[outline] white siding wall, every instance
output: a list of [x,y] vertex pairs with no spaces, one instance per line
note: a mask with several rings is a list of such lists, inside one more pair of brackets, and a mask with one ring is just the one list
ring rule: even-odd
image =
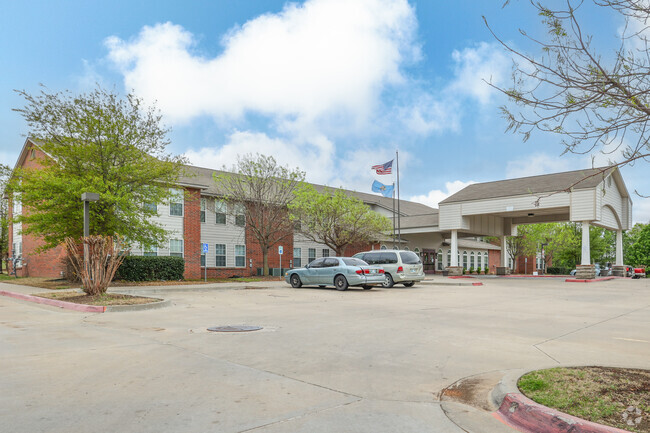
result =
[[482,235],[497,236],[502,236],[504,231],[503,222],[503,218],[495,216],[489,215],[476,215],[470,217],[470,230],[474,233],[478,233]]
[[[184,239],[184,231],[183,226],[184,216],[173,216],[169,215],[169,204],[158,204],[157,206],[158,216],[151,219],[161,224],[166,230],[170,230],[172,234],[169,239]],[[169,242],[168,240],[158,247],[157,255],[162,256],[169,256]],[[132,255],[143,255],[142,245],[133,245],[131,252]],[[183,245],[184,251],[185,249],[185,245]]]
[[439,206],[439,226],[440,230],[444,230],[457,229],[462,228],[463,224],[462,214],[462,210],[461,204],[453,204],[443,204]]
[[[462,215],[472,215],[507,212],[514,211],[520,211],[532,209],[536,209],[535,202],[538,197],[531,195],[524,195],[526,196],[498,198],[462,203]],[[569,195],[565,193],[559,193],[548,197],[541,198],[539,204],[539,208],[548,208],[565,207],[569,205]]]
[[576,190],[571,193],[571,207],[570,220],[575,222],[584,221],[591,221],[596,220],[596,190],[592,189],[586,190]]
[[[311,241],[299,234],[294,234],[294,250],[299,247],[301,250],[301,267],[308,263],[309,253],[309,248],[316,248],[316,258],[323,258],[322,249],[329,249],[329,256],[335,256],[336,252],[324,244]],[[289,260],[293,260],[293,251],[285,251],[283,258],[283,266],[289,267]],[[286,266],[285,263],[285,258],[286,260]]]
[[[215,244],[226,244],[226,267],[235,267],[235,245],[246,245],[245,232],[245,227],[235,225],[235,218],[231,211],[226,214],[226,224],[217,224],[216,221],[214,199],[210,197],[201,197],[206,199],[206,215],[205,222],[201,223],[201,243],[207,243],[209,246],[209,250],[205,260],[208,267],[214,267],[216,263],[216,257]],[[248,266],[248,257],[244,265]]]
[[[600,197],[601,207],[601,215],[599,219],[601,224],[606,227],[613,230],[619,229],[619,222],[616,218],[618,215],[621,225],[625,225],[626,220],[623,214],[624,207],[627,201],[621,195],[616,184],[609,175],[599,186],[597,192]],[[617,215],[616,216],[608,206],[612,208]]]

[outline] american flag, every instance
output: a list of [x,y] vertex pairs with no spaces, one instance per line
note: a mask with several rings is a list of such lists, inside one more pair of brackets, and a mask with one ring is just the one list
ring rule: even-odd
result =
[[388,162],[383,164],[377,165],[372,166],[371,169],[376,171],[376,174],[380,175],[391,174],[392,172],[392,167],[393,159]]

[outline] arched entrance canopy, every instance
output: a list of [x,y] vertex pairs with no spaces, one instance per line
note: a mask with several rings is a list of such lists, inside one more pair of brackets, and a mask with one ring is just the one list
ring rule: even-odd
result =
[[[604,167],[498,181],[472,184],[439,203],[439,230],[451,233],[452,252],[458,236],[504,236],[516,235],[516,226],[523,224],[555,222],[581,222],[583,229],[582,265],[589,265],[589,224],[617,231],[616,265],[622,265],[622,231],[630,228],[632,224],[632,202],[619,170],[615,167]],[[505,266],[505,254],[502,254],[502,266]]]

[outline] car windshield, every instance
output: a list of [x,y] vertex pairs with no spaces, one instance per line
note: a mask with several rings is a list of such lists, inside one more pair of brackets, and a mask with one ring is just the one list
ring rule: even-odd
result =
[[421,263],[420,259],[418,255],[414,253],[409,251],[404,251],[406,252],[401,252],[399,253],[403,263],[406,264],[419,264]]
[[343,262],[348,266],[368,266],[368,264],[364,261],[360,259],[356,258],[342,258]]

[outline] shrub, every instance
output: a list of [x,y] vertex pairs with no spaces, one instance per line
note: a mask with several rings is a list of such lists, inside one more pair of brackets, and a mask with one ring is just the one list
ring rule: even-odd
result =
[[74,274],[80,278],[84,292],[89,295],[99,295],[105,293],[127,252],[123,250],[123,240],[119,237],[114,238],[110,236],[96,235],[81,238],[81,246],[79,241],[69,237],[65,239],[65,247]]
[[489,272],[489,268],[490,267],[486,266],[484,268],[484,273],[486,276]]
[[571,270],[567,268],[561,267],[548,267],[546,271],[547,274],[560,275],[567,275],[569,274]]
[[469,272],[471,275],[474,271],[474,267],[472,267],[474,266],[470,267]]
[[180,257],[162,256],[127,256],[117,272],[115,278],[130,281],[144,281],[167,280],[182,280],[184,272],[184,259]]

